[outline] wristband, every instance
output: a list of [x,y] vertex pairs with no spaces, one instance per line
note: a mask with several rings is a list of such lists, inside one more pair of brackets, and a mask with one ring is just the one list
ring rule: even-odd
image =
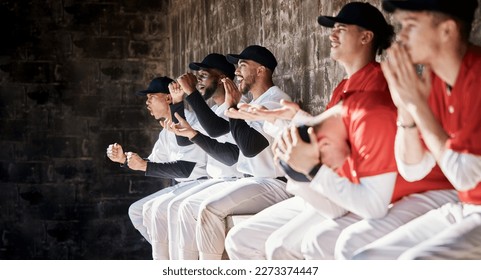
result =
[[314,177],[315,177],[319,170],[322,166],[322,163],[319,163],[313,167],[306,176],[310,181],[312,181]]
[[123,164],[122,162],[120,165],[120,167],[124,167],[128,166],[128,163],[127,156]]
[[413,124],[407,125],[406,125],[402,123],[398,120],[396,123],[397,127],[399,127],[405,129],[409,129],[416,128],[416,126],[417,126],[415,122],[411,123]]

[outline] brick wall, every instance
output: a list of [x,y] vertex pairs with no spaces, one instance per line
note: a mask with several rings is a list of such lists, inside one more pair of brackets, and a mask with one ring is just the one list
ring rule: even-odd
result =
[[140,174],[123,170],[104,157],[107,144],[118,142],[128,149],[147,157],[160,129],[145,109],[145,100],[132,94],[137,90],[144,88],[152,77],[166,74],[166,47],[168,43],[166,18],[162,14],[165,4],[161,1],[72,1],[51,0],[47,1],[1,1],[2,41],[0,48],[0,144],[2,148],[0,154],[0,259],[144,259],[150,257],[150,247],[132,226],[127,216],[128,206],[134,201],[166,185],[169,181],[144,177]]
[[[328,31],[317,24],[316,19],[319,14],[334,14],[346,1],[316,0],[250,0],[168,0],[79,1],[67,0],[24,1],[2,0],[0,6],[2,43],[0,47],[0,204],[0,259],[150,259],[150,247],[133,228],[127,216],[128,206],[134,201],[168,184],[166,180],[147,178],[140,174],[120,169],[104,157],[108,143],[119,142],[129,149],[147,157],[160,129],[146,111],[144,101],[132,93],[145,86],[152,77],[159,75],[177,76],[187,70],[188,62],[201,60],[208,52],[237,53],[249,44],[260,44],[269,48],[280,62],[275,72],[275,82],[311,113],[322,112],[333,88],[343,77],[342,69],[329,58]],[[481,18],[478,10],[472,40],[481,44]],[[378,6],[380,1],[369,1]]]

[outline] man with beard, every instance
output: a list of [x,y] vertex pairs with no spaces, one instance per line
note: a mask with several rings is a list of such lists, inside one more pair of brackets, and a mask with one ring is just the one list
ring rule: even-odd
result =
[[[237,166],[238,171],[244,173],[245,178],[234,181],[216,184],[185,199],[182,203],[179,210],[180,226],[179,230],[181,259],[221,259],[224,250],[225,228],[225,219],[228,214],[254,214],[271,205],[288,198],[289,194],[285,190],[285,180],[283,172],[274,164],[272,151],[268,148],[274,139],[262,130],[263,121],[247,121],[231,118],[227,121],[218,118],[201,120],[199,116],[199,120],[205,129],[213,133],[231,133],[240,151]],[[277,63],[273,54],[265,48],[257,45],[248,46],[240,55],[227,55],[227,59],[232,63],[238,64],[235,74],[239,83],[238,88],[230,78],[223,79],[226,96],[225,105],[229,108],[226,112],[227,117],[241,101],[242,97],[250,93],[253,98],[251,103],[260,105],[272,109],[278,108],[280,99],[290,100],[289,96],[280,90],[272,81],[272,75]],[[174,129],[184,129],[185,123],[181,122]],[[194,139],[192,135],[188,138]]]
[[[151,155],[146,159],[141,158],[138,154],[130,152],[124,153],[122,146],[116,143],[109,145],[107,151],[107,155],[112,162],[117,162],[133,170],[142,171],[148,176],[174,179],[179,183],[173,186],[165,188],[134,203],[129,208],[129,216],[134,226],[153,247],[156,243],[143,218],[142,214],[144,210],[144,206],[156,198],[161,197],[166,201],[170,200],[181,193],[207,179],[206,166],[206,153],[201,149],[195,146],[180,147],[177,143],[174,134],[162,129],[152,151]],[[170,105],[172,102],[172,97],[169,91],[168,86],[173,80],[167,77],[157,77],[150,82],[148,89],[137,92],[137,95],[147,97],[146,105],[151,114],[158,122],[162,123],[166,119],[170,119],[172,115]],[[163,258],[168,258],[168,250],[164,250],[161,254],[155,250],[153,255],[154,259]],[[187,119],[193,123],[196,124],[193,114],[186,112]],[[165,230],[165,236],[167,236],[167,230]]]
[[[184,91],[187,95],[186,100],[190,103],[199,120],[204,121],[219,118],[224,121],[224,113],[226,109],[224,88],[221,79],[226,77],[233,78],[235,67],[226,60],[225,56],[217,53],[211,53],[204,58],[202,62],[193,62],[189,64],[189,68],[197,71],[197,77],[190,73],[182,75],[168,86],[173,97],[172,111],[177,113],[176,117],[190,130],[169,129],[170,122],[166,122],[165,127],[178,135],[177,139],[180,146],[196,146],[208,152],[206,168],[207,173],[211,179],[201,183],[178,195],[170,201],[160,197],[147,203],[144,207],[144,220],[151,234],[154,244],[165,239],[166,233],[164,229],[168,229],[168,246],[170,259],[178,259],[178,211],[180,203],[187,197],[220,182],[231,181],[242,177],[242,173],[238,172],[236,167],[239,151],[230,133],[221,133],[215,140],[208,137],[202,127],[192,128],[183,117],[184,108],[183,99]],[[165,245],[153,246],[154,255],[162,255],[154,252],[165,249]],[[206,102],[210,99],[214,100],[214,104],[210,109]],[[191,241],[196,239],[192,237]]]

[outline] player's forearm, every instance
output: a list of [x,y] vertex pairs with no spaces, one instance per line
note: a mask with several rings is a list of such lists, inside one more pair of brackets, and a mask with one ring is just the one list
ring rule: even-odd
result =
[[208,154],[215,159],[228,166],[231,166],[237,163],[239,155],[239,150],[237,146],[233,144],[229,143],[221,143],[216,140],[202,134],[198,132],[198,134],[190,140],[201,148]]
[[397,173],[391,172],[373,176],[360,178],[360,184],[355,184],[351,182],[346,178],[340,176],[328,167],[323,166],[313,180],[310,186],[340,206],[366,219],[377,218],[381,218],[387,213],[396,181]]
[[422,160],[425,149],[419,136],[419,131],[417,126],[413,119],[408,112],[400,108],[398,111],[397,124],[398,128],[397,129],[395,141],[395,151],[396,159],[408,165],[414,165],[420,163]]
[[145,176],[165,178],[169,179],[184,178],[188,178],[192,172],[196,164],[197,163],[186,161],[178,161],[174,162],[160,163],[149,162],[148,161]]
[[249,157],[254,157],[268,147],[269,143],[267,139],[259,132],[255,129],[249,126],[244,120],[234,119],[229,119],[230,127],[232,135],[235,140],[237,145],[244,156]]
[[449,137],[435,117],[427,103],[420,103],[415,106],[411,106],[408,108],[409,112],[413,118],[419,130],[428,149],[433,155],[439,164],[446,149],[445,144]]
[[193,93],[186,97],[186,101],[190,104],[198,119],[200,123],[209,136],[214,137],[218,137],[225,134],[229,132],[229,122],[215,114],[209,107],[201,95],[198,91],[194,91]]
[[444,154],[443,158],[439,165],[441,169],[445,175],[457,190],[462,191],[467,191],[472,189],[476,187],[481,181],[481,156],[471,154],[463,153],[456,152],[448,149]]

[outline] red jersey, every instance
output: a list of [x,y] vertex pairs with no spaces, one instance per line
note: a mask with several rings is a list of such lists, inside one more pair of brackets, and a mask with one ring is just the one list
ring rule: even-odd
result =
[[[479,111],[481,107],[481,47],[477,46],[470,46],[467,51],[464,57],[454,85],[450,90],[442,79],[432,73],[432,87],[429,99],[429,104],[435,116],[449,136],[445,147],[459,153],[467,153],[477,155],[481,155],[481,115]],[[474,189],[467,191],[458,191],[459,197],[462,202],[477,204],[481,204],[481,181]]]
[[[351,154],[341,168],[336,173],[356,184],[360,183],[359,178],[373,176],[398,171],[394,155],[394,146],[396,130],[397,109],[392,101],[386,80],[378,63],[372,62],[367,65],[354,74],[349,80],[343,80],[334,91],[328,107],[331,107],[343,99],[343,120],[348,132],[348,140],[351,147]],[[408,194],[424,192],[428,190],[453,188],[446,178],[440,178],[441,171],[437,166],[428,176],[417,182],[407,182],[398,174],[391,201],[393,202]]]

